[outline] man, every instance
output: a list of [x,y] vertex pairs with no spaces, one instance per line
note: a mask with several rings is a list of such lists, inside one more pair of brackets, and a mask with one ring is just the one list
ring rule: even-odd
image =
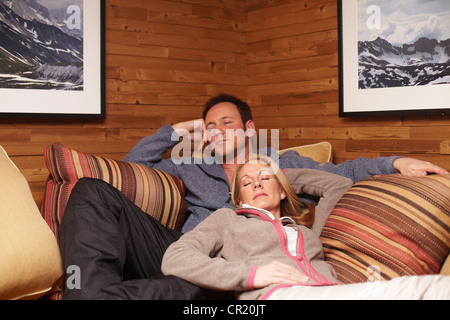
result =
[[[248,138],[244,146],[242,142],[236,141],[234,131],[239,130],[244,130],[250,139],[254,134],[255,127],[249,106],[241,100],[229,95],[220,95],[207,102],[203,114],[203,118],[171,125],[165,125],[153,135],[145,138],[138,143],[125,158],[125,161],[134,162],[166,172],[178,177],[186,184],[186,193],[185,200],[188,205],[189,215],[183,229],[183,233],[191,230],[212,212],[223,207],[232,207],[229,195],[229,185],[236,167],[247,154],[254,152]],[[362,158],[336,165],[330,163],[323,165],[309,158],[301,157],[293,150],[282,155],[279,160],[279,168],[305,168],[321,170],[348,177],[355,182],[373,175],[400,173],[410,176],[422,176],[428,173],[449,173],[443,169],[428,162],[407,158],[393,157],[372,159]],[[202,145],[210,143],[215,152],[215,163],[206,160],[199,164],[194,164],[195,160],[189,159],[179,164],[175,164],[171,159],[162,159],[163,155],[179,142],[179,136],[190,134],[192,140],[198,131],[202,132],[199,136],[203,138]],[[222,134],[217,135],[211,134],[211,129]],[[227,157],[234,161],[226,161]],[[269,153],[274,150],[263,151]]]
[[[160,274],[161,262],[166,248],[182,235],[177,232],[164,227],[133,204],[116,189],[100,180],[81,179],[75,187],[69,200],[60,230],[60,243],[64,270],[73,265],[79,266],[81,273],[81,288],[65,288],[64,299],[181,299],[230,298],[228,294],[209,291],[175,277],[165,277]],[[202,118],[173,125],[165,125],[154,134],[142,139],[123,160],[141,164],[169,173],[180,178],[186,186],[185,200],[188,206],[188,216],[182,231],[187,233],[218,208],[234,208],[230,196],[230,182],[240,159],[255,151],[250,141],[256,132],[250,109],[246,103],[230,95],[220,95],[207,102]],[[428,173],[447,173],[446,171],[430,163],[413,159],[395,157],[370,159],[362,158],[336,165],[330,163],[322,165],[309,158],[302,157],[293,151],[284,153],[279,159],[279,167],[284,168],[306,168],[322,170],[349,177],[355,182],[374,174],[389,174],[399,172],[406,175],[424,175]],[[197,144],[210,156],[202,160],[192,159],[188,156],[181,161],[163,158],[167,151],[175,147],[182,136],[189,141],[188,137],[199,137]],[[238,139],[236,132],[244,132],[243,139]],[[264,150],[264,154],[273,155],[274,150]]]

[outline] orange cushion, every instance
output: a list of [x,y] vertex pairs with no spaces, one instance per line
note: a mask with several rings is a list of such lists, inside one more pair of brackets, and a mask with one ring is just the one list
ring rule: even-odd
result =
[[68,199],[73,188],[79,179],[84,177],[100,179],[109,183],[118,189],[131,201],[148,214],[152,216],[166,226],[176,230],[181,230],[186,215],[187,207],[184,201],[184,184],[177,178],[164,172],[136,164],[95,156],[67,148],[60,144],[56,143],[46,148],[44,155],[47,166],[50,173],[46,185],[41,212],[53,232],[57,235],[60,222],[61,222]]
[[432,175],[425,177],[414,178],[397,175],[371,177],[357,183],[343,196],[333,211],[321,235],[327,261],[335,268],[340,282],[351,283],[382,279],[386,280],[401,276],[412,275],[438,274],[450,252],[450,175]]

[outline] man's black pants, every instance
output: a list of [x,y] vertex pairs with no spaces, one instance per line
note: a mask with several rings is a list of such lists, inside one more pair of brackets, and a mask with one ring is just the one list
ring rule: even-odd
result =
[[[60,247],[65,271],[79,270],[79,287],[73,284],[65,286],[63,299],[174,299],[178,300],[193,299],[228,299],[232,297],[230,293],[218,292],[204,289],[179,278],[161,275],[161,262],[164,254],[169,245],[179,239],[181,233],[165,227],[132,203],[118,190],[102,180],[83,178],[75,186],[70,196],[60,228]],[[74,273],[66,273],[66,279],[73,277]]]

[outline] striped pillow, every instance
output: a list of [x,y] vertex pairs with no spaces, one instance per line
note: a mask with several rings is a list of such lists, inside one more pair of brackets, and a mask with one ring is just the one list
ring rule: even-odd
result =
[[152,216],[166,226],[179,231],[184,223],[187,208],[183,199],[184,195],[184,185],[179,179],[169,174],[157,170],[131,163],[104,158],[87,154],[64,147],[60,144],[56,143],[46,148],[44,155],[47,167],[50,173],[47,180],[41,212],[47,223],[58,238],[58,228],[63,217],[66,205],[70,194],[77,181],[81,178],[85,177],[101,179],[109,183],[118,189],[131,201],[148,214]]
[[326,259],[335,269],[340,283],[352,283],[376,280],[388,280],[399,276],[433,274],[439,273],[441,267],[450,252],[450,176],[434,175],[418,178],[412,178],[399,175],[376,176],[359,182],[352,187],[337,204],[325,226],[321,236],[324,247]]

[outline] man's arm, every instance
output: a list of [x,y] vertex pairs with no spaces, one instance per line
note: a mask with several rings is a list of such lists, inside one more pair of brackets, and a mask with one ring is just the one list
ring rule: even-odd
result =
[[362,157],[355,160],[350,160],[343,163],[337,164],[330,163],[322,164],[309,158],[303,157],[294,151],[289,151],[280,156],[280,168],[304,168],[320,170],[336,174],[352,179],[354,183],[374,175],[383,175],[399,173],[411,176],[422,176],[427,173],[449,174],[446,170],[427,162],[410,158],[402,158],[397,156],[385,157],[379,157],[372,159]]
[[300,156],[296,151],[289,151],[280,156],[280,168],[302,168],[320,170],[346,177],[350,179],[355,183],[361,180],[374,175],[382,175],[398,173],[396,169],[394,168],[393,163],[398,157],[392,156],[394,157],[385,158],[381,157],[373,159],[365,158],[358,158],[358,159],[338,164],[328,163],[323,164],[310,158]]
[[168,150],[173,148],[179,142],[179,138],[170,125],[166,124],[155,133],[140,140],[126,156],[123,160],[129,162],[135,163],[156,169],[177,176],[177,172],[176,165],[169,159],[162,159]]
[[173,174],[177,170],[172,166],[174,165],[173,161],[167,160],[163,160],[163,157],[169,149],[173,148],[180,142],[180,138],[188,139],[189,147],[192,140],[199,145],[199,148],[203,146],[203,134],[206,130],[203,119],[197,119],[178,123],[171,126],[167,124],[162,127],[154,134],[146,137],[137,143],[124,159],[124,161],[136,163],[164,171]]

